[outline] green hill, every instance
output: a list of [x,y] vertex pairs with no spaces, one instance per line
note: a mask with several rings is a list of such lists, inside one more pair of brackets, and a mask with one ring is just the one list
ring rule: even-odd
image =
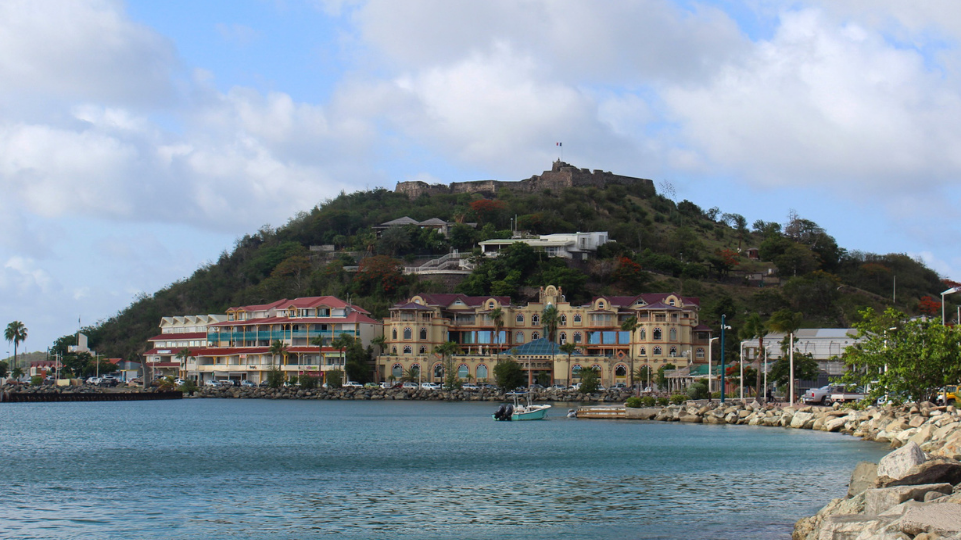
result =
[[[137,300],[113,317],[85,330],[92,348],[112,357],[139,358],[162,316],[224,312],[229,307],[311,295],[347,296],[379,317],[386,316],[389,305],[413,293],[457,290],[471,294],[510,294],[516,303],[527,300],[540,285],[559,284],[571,301],[588,300],[592,295],[671,291],[701,298],[705,322],[716,326],[722,312],[735,328],[748,312],[766,315],[785,308],[804,313],[805,326],[848,326],[861,307],[895,305],[891,295],[896,275],[898,308],[911,314],[933,307],[921,299],[927,296],[938,300],[943,286],[936,273],[904,254],[879,255],[845,250],[821,227],[795,215],[783,225],[758,221],[749,226],[746,217],[701,208],[687,200],[676,203],[648,186],[609,185],[605,187],[576,187],[527,193],[502,189],[494,196],[475,193],[422,195],[415,200],[384,189],[343,194],[295,217],[276,229],[267,227],[238,239],[231,250],[225,250],[216,262],[197,269],[192,276]],[[603,245],[596,260],[570,263],[518,247],[499,259],[479,261],[474,273],[461,280],[420,279],[400,274],[400,265],[446,254],[452,249],[468,252],[484,239],[509,237],[516,215],[516,229],[537,234],[582,231],[607,231],[616,243]],[[433,218],[456,222],[447,238],[435,231],[411,226],[389,229],[379,239],[371,227],[405,216],[421,221]],[[335,245],[333,254],[309,249],[321,245]],[[53,346],[62,349],[74,339],[64,335]],[[360,264],[360,272],[345,272],[344,267]],[[757,252],[759,259],[747,258],[748,253]]]

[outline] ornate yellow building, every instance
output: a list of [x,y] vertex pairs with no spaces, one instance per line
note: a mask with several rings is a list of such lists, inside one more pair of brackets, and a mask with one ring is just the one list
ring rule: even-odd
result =
[[[587,367],[599,368],[603,384],[628,383],[630,371],[646,365],[653,370],[668,363],[680,366],[706,361],[711,329],[699,323],[699,300],[672,293],[653,293],[630,296],[596,297],[588,305],[572,306],[556,286],[541,287],[538,301],[522,306],[511,305],[509,297],[475,297],[458,294],[421,294],[391,308],[389,318],[384,320],[385,353],[377,358],[377,372],[381,379],[399,379],[414,366],[425,380],[440,382],[444,376],[443,359],[433,351],[448,340],[459,344],[461,354],[455,356],[454,365],[460,379],[482,381],[493,380],[493,368],[497,361],[512,356],[527,369],[536,372],[549,371],[553,383],[567,385],[577,378],[578,370]],[[550,305],[557,309],[556,344],[577,344],[577,351],[569,357],[547,344],[536,351],[523,346],[548,336],[542,321],[543,313]],[[622,329],[621,325],[633,315],[638,325],[633,331]]]

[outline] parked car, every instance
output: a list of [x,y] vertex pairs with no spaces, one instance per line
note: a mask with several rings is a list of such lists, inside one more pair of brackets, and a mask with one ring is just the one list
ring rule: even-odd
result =
[[187,383],[186,379],[178,378],[174,380],[174,384],[177,386],[181,386]]
[[958,400],[958,396],[961,392],[957,385],[949,385],[942,389],[939,393],[937,400],[939,405],[954,405]]
[[421,389],[434,390],[439,390],[441,389],[441,385],[436,383],[430,382],[425,382],[421,383]]
[[270,387],[269,386],[269,381],[265,379],[259,383],[259,387],[264,388]]
[[616,383],[610,388],[613,390],[622,390],[627,389],[627,385],[624,383]]
[[832,403],[843,403],[863,400],[865,396],[862,389],[858,388],[842,388],[840,391],[834,392],[829,395],[829,401]]
[[249,380],[242,380],[240,386],[243,387],[248,387],[246,388],[256,387],[255,383]]
[[221,381],[213,379],[208,379],[210,380],[205,381],[204,386],[213,387],[220,387],[222,386]]
[[467,391],[476,391],[480,389],[480,388],[477,384],[471,383],[464,383],[461,388],[462,390]]
[[534,383],[529,386],[528,389],[532,391],[539,391],[544,389],[544,386],[540,385],[541,384]]
[[824,405],[830,404],[831,394],[844,391],[844,387],[836,385],[828,385],[818,388],[813,388],[806,391],[802,397],[802,401],[807,404],[813,404],[818,403]]
[[413,382],[405,382],[402,384],[402,388],[407,389],[415,389],[419,388],[418,384]]
[[101,378],[97,386],[106,387],[114,387],[118,385],[119,381],[115,378]]
[[381,388],[381,385],[377,383],[371,382],[363,384],[363,387],[369,389],[374,389]]
[[347,381],[342,384],[343,389],[344,388],[362,388],[365,386],[360,383],[355,381]]
[[103,378],[95,376],[91,376],[86,379],[85,383],[88,384],[95,385],[99,385]]
[[567,389],[567,387],[563,385],[557,384],[556,384],[549,387],[549,390],[562,391]]

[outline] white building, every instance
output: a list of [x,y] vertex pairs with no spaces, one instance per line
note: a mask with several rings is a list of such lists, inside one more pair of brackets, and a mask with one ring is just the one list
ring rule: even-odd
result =
[[[812,354],[814,359],[818,362],[819,369],[829,376],[839,376],[843,374],[846,368],[842,358],[846,348],[857,343],[857,330],[853,328],[828,328],[826,329],[801,329],[795,332],[794,345],[795,352],[806,354]],[[765,336],[763,341],[767,354],[768,361],[773,362],[781,358],[783,354],[780,342],[785,338],[785,333],[770,333]],[[758,355],[759,339],[741,341],[743,356],[746,362],[754,362]]]
[[591,254],[595,253],[601,245],[613,241],[609,240],[608,233],[604,232],[584,232],[552,234],[529,238],[494,239],[479,242],[482,252],[485,256],[496,257],[500,250],[504,249],[515,243],[525,243],[537,250],[546,252],[547,256],[583,260],[587,260]]

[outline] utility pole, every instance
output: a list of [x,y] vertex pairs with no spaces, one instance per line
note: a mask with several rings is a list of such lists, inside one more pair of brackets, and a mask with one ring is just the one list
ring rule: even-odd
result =
[[725,401],[725,357],[724,353],[725,345],[725,330],[726,326],[725,323],[726,315],[722,314],[721,321],[720,353],[720,366],[721,374],[720,372],[721,392],[720,401],[723,405]]

